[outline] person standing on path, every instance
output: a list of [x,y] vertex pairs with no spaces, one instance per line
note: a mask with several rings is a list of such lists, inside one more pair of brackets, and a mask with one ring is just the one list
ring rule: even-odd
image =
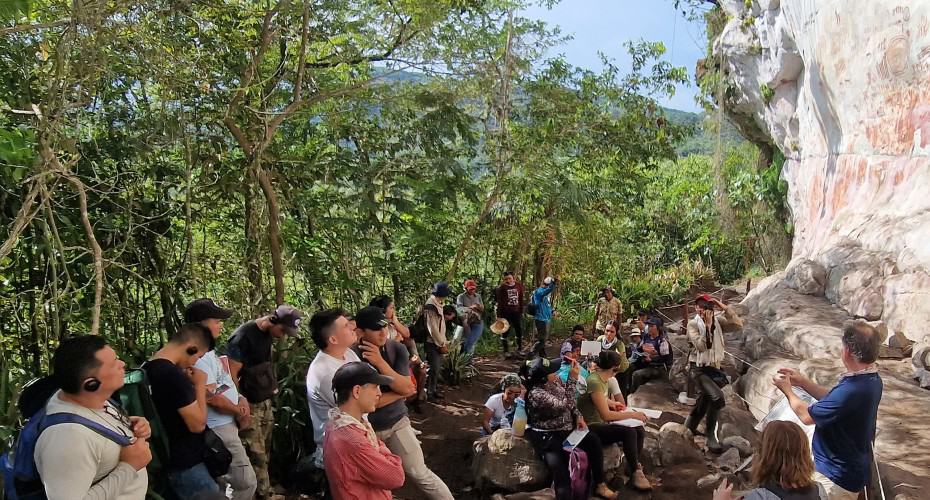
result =
[[312,340],[319,350],[310,365],[306,377],[306,385],[308,401],[316,449],[314,453],[314,465],[321,470],[324,466],[324,430],[329,418],[330,411],[337,407],[332,385],[333,377],[337,370],[347,363],[361,360],[351,348],[357,341],[356,330],[347,318],[343,309],[330,309],[316,312],[310,319],[309,326]]
[[456,301],[456,306],[462,320],[463,332],[463,341],[462,350],[470,356],[473,355],[475,347],[483,333],[484,327],[483,315],[485,310],[481,296],[477,292],[477,284],[473,279],[469,279],[464,282],[465,292],[458,295]]
[[409,376],[409,354],[403,344],[387,339],[386,328],[388,321],[381,309],[376,307],[366,307],[358,312],[356,318],[359,335],[359,344],[354,349],[357,355],[383,375],[392,379],[390,384],[381,386],[382,395],[375,411],[368,413],[368,420],[376,433],[392,452],[401,457],[404,473],[430,499],[448,500],[453,498],[445,483],[427,467],[421,447],[410,421],[405,399],[414,393],[416,389]]
[[[830,390],[819,385],[791,369],[781,368],[773,380],[774,385],[785,394],[792,409],[805,425],[815,425],[812,446],[816,472],[814,480],[825,488],[829,500],[855,500],[869,481],[872,458],[872,444],[876,433],[877,413],[883,390],[883,383],[875,364],[880,350],[880,336],[876,329],[864,322],[851,322],[844,327],[842,339],[843,348],[841,358],[847,372],[841,376],[839,383]],[[792,386],[800,387],[819,401],[810,405],[793,392]]]
[[256,498],[265,499],[273,497],[268,470],[269,459],[268,448],[274,424],[273,396],[279,391],[272,359],[273,355],[273,340],[296,335],[303,315],[300,311],[286,304],[282,304],[271,314],[244,323],[234,331],[228,342],[228,352],[231,375],[234,381],[238,381],[240,392],[249,400],[252,419],[252,426],[241,433],[257,478]]
[[595,308],[595,320],[596,318],[595,328],[597,336],[604,335],[607,323],[612,321],[618,325],[622,323],[622,303],[614,295],[614,290],[609,286],[602,289],[603,296],[597,302]]
[[452,292],[446,282],[439,282],[434,285],[433,290],[423,309],[423,313],[426,317],[426,323],[429,334],[424,345],[424,349],[427,355],[427,361],[429,365],[429,371],[427,383],[427,396],[429,400],[443,399],[443,395],[438,392],[438,378],[442,370],[444,355],[448,353],[449,348],[448,344],[446,323],[443,313],[445,298],[450,296]]
[[533,353],[541,357],[545,357],[545,344],[548,334],[549,327],[553,317],[554,310],[552,304],[552,293],[556,287],[556,280],[550,276],[543,279],[543,284],[534,291],[533,295],[532,302],[536,307],[534,319],[537,335],[537,339],[533,349]]
[[[696,314],[687,324],[688,339],[693,347],[689,355],[689,366],[695,386],[700,392],[696,403],[685,424],[693,434],[697,434],[697,427],[706,413],[705,433],[708,450],[714,453],[721,453],[723,448],[717,440],[716,431],[718,414],[725,405],[725,398],[721,388],[727,384],[725,374],[720,370],[725,354],[725,341],[724,334],[742,327],[742,319],[728,306],[706,294],[698,298],[694,305]],[[722,310],[723,315],[715,315],[715,306]]]
[[[207,425],[222,441],[232,456],[228,477],[228,482],[233,490],[233,500],[252,500],[257,486],[257,481],[255,473],[239,435],[239,426],[249,427],[245,423],[251,420],[249,403],[239,392],[230,372],[228,363],[224,363],[216,354],[215,349],[211,348],[196,363],[194,367],[206,373],[207,407]],[[214,343],[221,333],[224,321],[232,316],[233,311],[219,307],[211,298],[200,298],[187,305],[184,312],[185,322],[199,324],[209,331]],[[225,482],[220,486],[225,492]]]
[[513,272],[507,270],[503,275],[502,284],[494,291],[497,304],[497,316],[504,319],[509,323],[510,329],[501,336],[502,353],[509,358],[508,337],[512,331],[515,335],[515,351],[519,352],[523,345],[523,326],[522,317],[524,309],[524,288],[522,284],[517,282]]
[[380,374],[367,363],[359,362],[349,362],[336,371],[331,382],[335,400],[339,406],[330,410],[325,431],[325,470],[334,500],[392,500],[391,490],[402,487],[405,479],[401,458],[390,451],[378,437],[364,415],[373,413],[382,395],[379,386],[391,384],[391,379]]

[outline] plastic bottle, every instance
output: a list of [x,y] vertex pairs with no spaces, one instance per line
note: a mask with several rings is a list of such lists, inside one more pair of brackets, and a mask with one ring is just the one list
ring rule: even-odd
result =
[[515,402],[517,406],[515,411],[513,425],[513,434],[518,437],[522,437],[524,434],[527,422],[527,416],[525,408],[525,404],[523,398],[517,398]]

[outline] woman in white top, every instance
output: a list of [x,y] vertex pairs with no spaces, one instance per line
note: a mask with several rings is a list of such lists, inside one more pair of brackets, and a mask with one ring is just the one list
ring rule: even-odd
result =
[[523,393],[523,387],[520,379],[518,375],[514,373],[509,373],[502,378],[500,384],[501,392],[492,395],[486,402],[482,422],[482,427],[481,431],[482,435],[489,435],[501,428],[510,428],[512,423],[513,414],[516,406],[514,401]]

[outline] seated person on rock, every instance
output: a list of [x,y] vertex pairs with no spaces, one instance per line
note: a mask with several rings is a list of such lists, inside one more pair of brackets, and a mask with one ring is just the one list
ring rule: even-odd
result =
[[632,370],[630,370],[630,363],[627,356],[626,347],[623,343],[619,335],[619,323],[615,321],[609,321],[605,324],[604,331],[604,335],[597,337],[596,341],[600,343],[602,351],[616,351],[620,357],[620,363],[616,370],[615,381],[619,387],[627,387],[626,381],[632,374]]
[[584,326],[579,324],[572,327],[572,330],[569,338],[564,341],[560,349],[561,352],[565,352],[568,346],[573,346],[577,345],[580,351],[581,342],[585,340],[585,333]]
[[485,404],[481,432],[482,436],[489,435],[499,429],[511,429],[516,407],[515,400],[523,394],[522,382],[516,373],[508,373],[502,379],[499,385],[500,391],[490,396]]
[[578,381],[576,397],[580,397],[585,392],[586,380],[589,374],[588,366],[581,358],[581,343],[570,340],[563,344],[560,350],[560,360],[561,364],[558,371],[558,376],[563,382],[568,380],[571,367],[573,362],[577,362],[580,366],[581,376]]
[[578,407],[588,425],[589,431],[598,435],[604,446],[621,442],[626,460],[626,472],[629,478],[629,484],[634,488],[641,491],[647,491],[653,489],[642,470],[642,466],[639,461],[639,455],[643,448],[645,437],[645,430],[643,426],[631,427],[612,423],[630,419],[645,422],[649,419],[641,412],[627,410],[624,404],[608,399],[608,381],[613,380],[620,363],[620,355],[615,351],[602,351],[598,356],[595,369],[587,378],[587,391],[578,401]]
[[[535,358],[521,366],[520,373],[526,387],[526,406],[528,426],[525,434],[537,453],[552,473],[556,499],[567,499],[572,497],[572,483],[569,470],[569,453],[562,448],[564,440],[577,428],[585,428],[586,424],[576,405],[575,393],[581,367],[572,360],[568,380],[564,382],[557,377],[559,362],[543,358]],[[589,432],[577,445],[587,456],[591,478],[595,485],[594,494],[602,498],[613,499],[617,495],[605,484],[602,443],[595,433]]]
[[[757,487],[742,496],[742,500],[827,500],[826,490],[814,480],[814,467],[807,435],[796,423],[788,421],[772,421],[766,425],[761,437],[759,452],[754,455],[752,470],[752,481]],[[714,492],[713,500],[733,500],[732,487],[725,479]]]
[[671,347],[666,335],[660,330],[661,320],[653,317],[647,320],[648,331],[638,351],[641,356],[641,367],[635,370],[632,375],[630,393],[634,393],[640,386],[651,380],[658,379],[667,379],[672,360]]

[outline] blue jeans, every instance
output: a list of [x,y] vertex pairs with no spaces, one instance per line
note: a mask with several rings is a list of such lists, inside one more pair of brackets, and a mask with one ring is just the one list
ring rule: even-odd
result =
[[472,355],[477,344],[483,332],[484,326],[484,322],[479,322],[471,325],[465,325],[463,335],[464,339],[463,344],[463,352]]
[[168,477],[169,485],[177,496],[181,499],[188,499],[193,498],[205,492],[219,492],[219,488],[217,484],[210,475],[206,467],[202,462],[190,468],[182,470],[168,472]]

